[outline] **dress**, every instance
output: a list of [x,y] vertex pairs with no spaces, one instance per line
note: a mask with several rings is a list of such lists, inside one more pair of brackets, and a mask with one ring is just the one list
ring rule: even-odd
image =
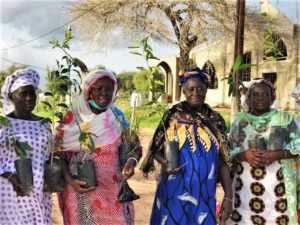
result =
[[[267,225],[280,224],[286,224],[297,225],[296,181],[297,177],[297,172],[296,165],[297,159],[287,159],[274,162],[268,166],[260,167],[251,166],[248,162],[238,162],[235,167],[233,184],[234,198],[234,210],[231,218],[226,224],[241,224],[245,225],[254,224],[263,224]],[[233,158],[236,154],[249,148],[248,145],[248,140],[253,138],[264,137],[265,143],[269,143],[270,131],[272,126],[279,126],[287,129],[286,140],[283,149],[289,150],[294,154],[300,154],[299,143],[299,137],[295,137],[293,133],[289,132],[292,119],[290,115],[286,112],[279,111],[278,109],[271,108],[270,111],[260,116],[255,116],[246,112],[241,112],[233,123],[230,135],[230,140],[232,145],[231,154]]]
[[18,159],[12,145],[12,140],[9,138],[12,137],[12,129],[14,129],[18,139],[21,141],[26,141],[34,149],[26,155],[32,159],[32,165],[34,180],[34,187],[29,196],[20,197],[16,195],[11,183],[6,178],[0,177],[0,188],[1,192],[0,197],[0,224],[7,225],[42,225],[52,224],[51,217],[51,193],[47,193],[43,192],[43,182],[44,163],[49,157],[49,147],[50,143],[48,141],[51,137],[51,133],[48,129],[50,128],[48,124],[41,125],[40,121],[32,121],[8,118],[11,125],[9,128],[0,126],[0,174],[7,172],[15,173],[14,160]]
[[[98,225],[134,225],[134,211],[132,202],[122,204],[118,202],[117,197],[122,178],[119,163],[118,148],[121,143],[121,133],[114,129],[115,126],[120,126],[120,122],[125,120],[123,113],[115,107],[108,109],[104,112],[98,115],[90,114],[94,118],[86,122],[79,120],[82,129],[89,131],[93,133],[98,137],[94,140],[96,148],[96,153],[91,154],[87,151],[84,152],[83,161],[91,160],[94,162],[98,185],[95,190],[86,193],[80,194],[74,190],[70,184],[65,183],[65,191],[60,196],[60,204],[62,211],[65,224],[72,225],[82,224],[87,225],[97,224]],[[77,163],[81,161],[78,149],[66,149],[62,146],[61,157],[65,157],[71,174],[75,177],[77,176]],[[67,127],[75,123],[75,117],[73,113],[79,110],[73,110],[73,112],[68,111],[65,117],[66,124],[62,126],[57,135],[65,141],[68,137],[73,139],[74,133],[67,130]],[[96,130],[103,125],[107,128],[100,129],[101,135],[95,131],[86,130],[88,128],[92,129],[92,123]],[[132,156],[139,160],[141,156],[140,148]],[[108,144],[104,143],[109,139],[114,140]],[[115,119],[117,115],[119,119]],[[77,118],[80,118],[78,113]],[[72,130],[76,133],[78,131]]]
[[[221,134],[216,135],[216,127],[225,132],[226,128],[223,118],[217,113],[212,110],[205,104],[202,112],[193,114],[186,101],[182,102],[174,106],[164,114],[163,121],[167,130],[168,140],[174,140],[179,142],[179,165],[181,169],[177,174],[173,175],[163,172],[159,183],[157,189],[153,205],[150,225],[166,224],[164,225],[181,224],[197,225],[202,224],[216,224],[216,185],[218,178],[218,156],[219,154]],[[153,149],[162,150],[162,146],[165,141],[163,133],[164,133],[162,125],[160,124],[154,135],[150,150]],[[209,122],[214,120],[215,124]]]

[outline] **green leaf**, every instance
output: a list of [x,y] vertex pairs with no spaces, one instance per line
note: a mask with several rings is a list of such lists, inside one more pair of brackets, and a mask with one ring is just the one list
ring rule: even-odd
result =
[[45,96],[52,96],[53,97],[54,96],[53,93],[49,92],[45,92],[44,95]]
[[87,73],[88,71],[88,69],[84,62],[77,58],[73,58],[73,62],[72,63],[77,65],[81,70],[83,73]]
[[63,107],[62,108],[68,109],[68,105],[64,103],[60,103],[56,105],[59,107]]
[[7,117],[0,116],[0,125],[7,127],[11,126],[10,125],[9,121],[5,118]]
[[130,51],[131,54],[139,55],[142,56],[142,54],[136,51]]
[[18,143],[18,144],[22,150],[27,151],[32,151],[33,149],[32,148],[28,143],[24,142],[17,141]]
[[160,60],[160,59],[154,56],[152,56],[148,58],[151,59]]
[[128,48],[140,48],[140,46],[128,46]]
[[51,111],[53,108],[51,104],[45,101],[41,101],[41,103],[47,106],[47,108],[48,106]]
[[40,123],[41,123],[41,125],[48,123],[51,123],[51,119],[49,118],[43,118]]
[[57,121],[61,123],[63,120],[63,113],[59,112],[55,112],[55,116],[57,117],[59,121]]
[[264,17],[268,17],[268,13],[267,12],[263,12],[260,14]]
[[85,141],[87,137],[87,133],[85,132],[81,132],[79,137],[79,141],[80,143],[85,142]]

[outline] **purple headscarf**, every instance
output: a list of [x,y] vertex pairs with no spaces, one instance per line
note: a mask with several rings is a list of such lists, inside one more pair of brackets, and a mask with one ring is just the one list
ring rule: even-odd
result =
[[6,78],[4,83],[1,89],[1,94],[4,114],[7,115],[14,111],[14,105],[12,101],[9,96],[11,93],[21,87],[29,85],[35,86],[34,87],[37,92],[39,84],[40,76],[36,71],[30,68],[26,68],[28,69],[21,69],[17,70],[11,75],[7,77]]

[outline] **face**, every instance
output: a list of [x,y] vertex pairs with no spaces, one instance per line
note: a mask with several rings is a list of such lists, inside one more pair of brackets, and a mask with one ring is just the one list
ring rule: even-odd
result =
[[95,103],[101,107],[104,107],[111,103],[112,98],[114,89],[113,82],[108,78],[105,78],[98,80],[91,91],[91,96]]
[[269,111],[271,106],[273,102],[271,93],[271,89],[266,84],[260,83],[251,88],[250,97],[249,102],[250,100],[250,107],[254,115],[261,115],[264,113]]
[[15,106],[15,110],[16,112],[24,114],[31,113],[35,107],[36,103],[37,96],[36,93],[34,86],[30,85],[28,85],[19,88],[13,92],[11,94],[11,98]]
[[186,83],[184,87],[183,92],[186,98],[187,103],[192,107],[195,108],[203,105],[205,100],[207,89],[206,85],[198,78],[190,78]]

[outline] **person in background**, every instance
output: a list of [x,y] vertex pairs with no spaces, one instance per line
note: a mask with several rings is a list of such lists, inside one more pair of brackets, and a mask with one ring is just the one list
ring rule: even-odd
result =
[[[4,113],[10,125],[9,127],[0,126],[0,212],[0,224],[7,225],[26,225],[39,224],[48,225],[52,224],[51,215],[51,193],[43,192],[44,178],[44,163],[48,160],[50,152],[49,153],[50,141],[52,136],[49,123],[41,124],[42,118],[32,113],[36,105],[37,96],[37,92],[39,84],[40,76],[35,70],[29,68],[15,71],[12,75],[6,77],[4,84],[1,89],[1,93]],[[22,191],[22,187],[16,175],[16,170],[14,165],[14,161],[19,158],[14,150],[12,137],[14,136],[21,142],[26,142],[31,146],[32,150],[27,152],[27,157],[31,158],[34,186],[29,195],[23,196]]]
[[179,144],[179,151],[175,154],[179,155],[178,167],[169,173],[164,171],[161,175],[154,200],[150,222],[151,225],[163,224],[168,225],[183,224],[187,225],[212,224],[216,224],[217,220],[216,215],[216,187],[218,179],[221,181],[225,194],[222,205],[221,220],[222,225],[230,215],[232,208],[232,197],[229,156],[228,153],[229,148],[226,136],[226,129],[225,122],[221,115],[210,108],[205,102],[208,85],[208,80],[205,72],[196,67],[188,70],[180,77],[180,80],[186,100],[175,105],[166,111],[154,134],[153,138],[150,144],[149,151],[141,167],[144,174],[154,170],[154,158],[165,168],[168,162],[163,156],[163,145],[168,141],[177,141]]
[[[230,154],[234,164],[234,177],[233,181],[234,201],[234,208],[231,219],[226,222],[226,224],[234,225],[265,224],[282,224],[297,225],[296,183],[297,175],[296,163],[300,150],[299,146],[300,138],[291,136],[289,132],[283,136],[282,146],[271,150],[269,146],[273,144],[270,135],[272,128],[278,127],[289,130],[292,119],[290,114],[271,107],[276,97],[274,88],[271,82],[263,78],[254,79],[250,84],[246,95],[249,100],[249,112],[243,111],[238,114],[231,128],[229,138],[231,145],[231,150]],[[259,138],[264,144],[252,146],[250,144],[253,140],[257,141]],[[284,139],[285,135],[287,139],[285,143]]]

